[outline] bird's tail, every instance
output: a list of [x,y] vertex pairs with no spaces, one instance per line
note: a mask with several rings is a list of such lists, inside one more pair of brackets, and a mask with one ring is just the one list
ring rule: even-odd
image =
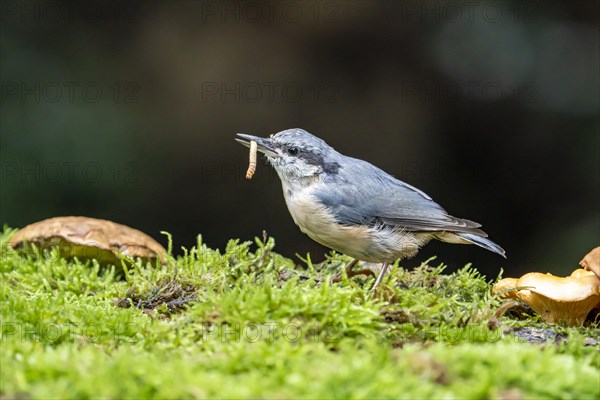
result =
[[472,234],[459,232],[455,232],[454,234],[470,243],[477,245],[483,248],[498,254],[506,258],[505,250],[498,245],[492,241],[484,237],[479,236]]

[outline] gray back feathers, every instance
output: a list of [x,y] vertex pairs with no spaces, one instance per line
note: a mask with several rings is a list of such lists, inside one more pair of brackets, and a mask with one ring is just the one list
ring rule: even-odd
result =
[[320,201],[334,213],[339,222],[343,224],[380,225],[403,229],[409,231],[444,231],[469,233],[479,236],[488,236],[481,230],[476,228],[481,226],[475,222],[450,216],[444,209],[423,192],[397,179],[380,169],[365,161],[344,156],[336,152],[333,158],[340,166],[336,175],[325,178],[328,182],[326,188],[316,189],[314,193]]

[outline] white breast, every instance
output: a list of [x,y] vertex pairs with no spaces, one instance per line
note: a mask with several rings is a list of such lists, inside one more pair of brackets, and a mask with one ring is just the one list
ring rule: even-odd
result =
[[378,229],[366,226],[351,226],[339,224],[318,201],[312,194],[310,188],[290,193],[284,185],[284,195],[288,209],[294,221],[302,231],[318,243],[359,260],[375,262],[393,262],[398,259],[414,255],[420,247],[430,240],[430,235],[418,234],[389,229]]

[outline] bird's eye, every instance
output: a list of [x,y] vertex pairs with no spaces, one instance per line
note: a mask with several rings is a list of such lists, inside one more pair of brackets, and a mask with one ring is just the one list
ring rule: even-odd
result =
[[287,150],[288,154],[292,156],[296,156],[297,155],[299,151],[297,147],[289,147]]

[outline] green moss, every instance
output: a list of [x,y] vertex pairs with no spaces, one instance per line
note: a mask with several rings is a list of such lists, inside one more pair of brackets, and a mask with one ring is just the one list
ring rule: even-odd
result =
[[[517,319],[502,317],[500,329],[490,330],[487,323],[500,303],[490,296],[490,283],[470,266],[448,275],[430,259],[411,272],[396,266],[374,299],[369,294],[373,279],[361,277],[330,283],[348,259],[333,253],[323,263],[313,264],[308,257],[299,265],[273,252],[275,241],[271,238],[249,242],[231,241],[223,252],[207,248],[198,237],[198,245],[159,268],[140,263],[108,269],[93,262],[64,261],[57,251],[20,255],[5,246],[12,231],[7,228],[0,238],[2,248],[0,305],[2,342],[0,384],[1,396],[32,398],[207,398],[497,398],[501,397],[600,398],[600,366],[598,346],[585,345],[600,333],[597,323],[582,328],[550,327],[535,318]],[[551,329],[561,340],[541,344],[529,343],[510,332],[522,328]],[[125,274],[114,273],[125,267]]]

